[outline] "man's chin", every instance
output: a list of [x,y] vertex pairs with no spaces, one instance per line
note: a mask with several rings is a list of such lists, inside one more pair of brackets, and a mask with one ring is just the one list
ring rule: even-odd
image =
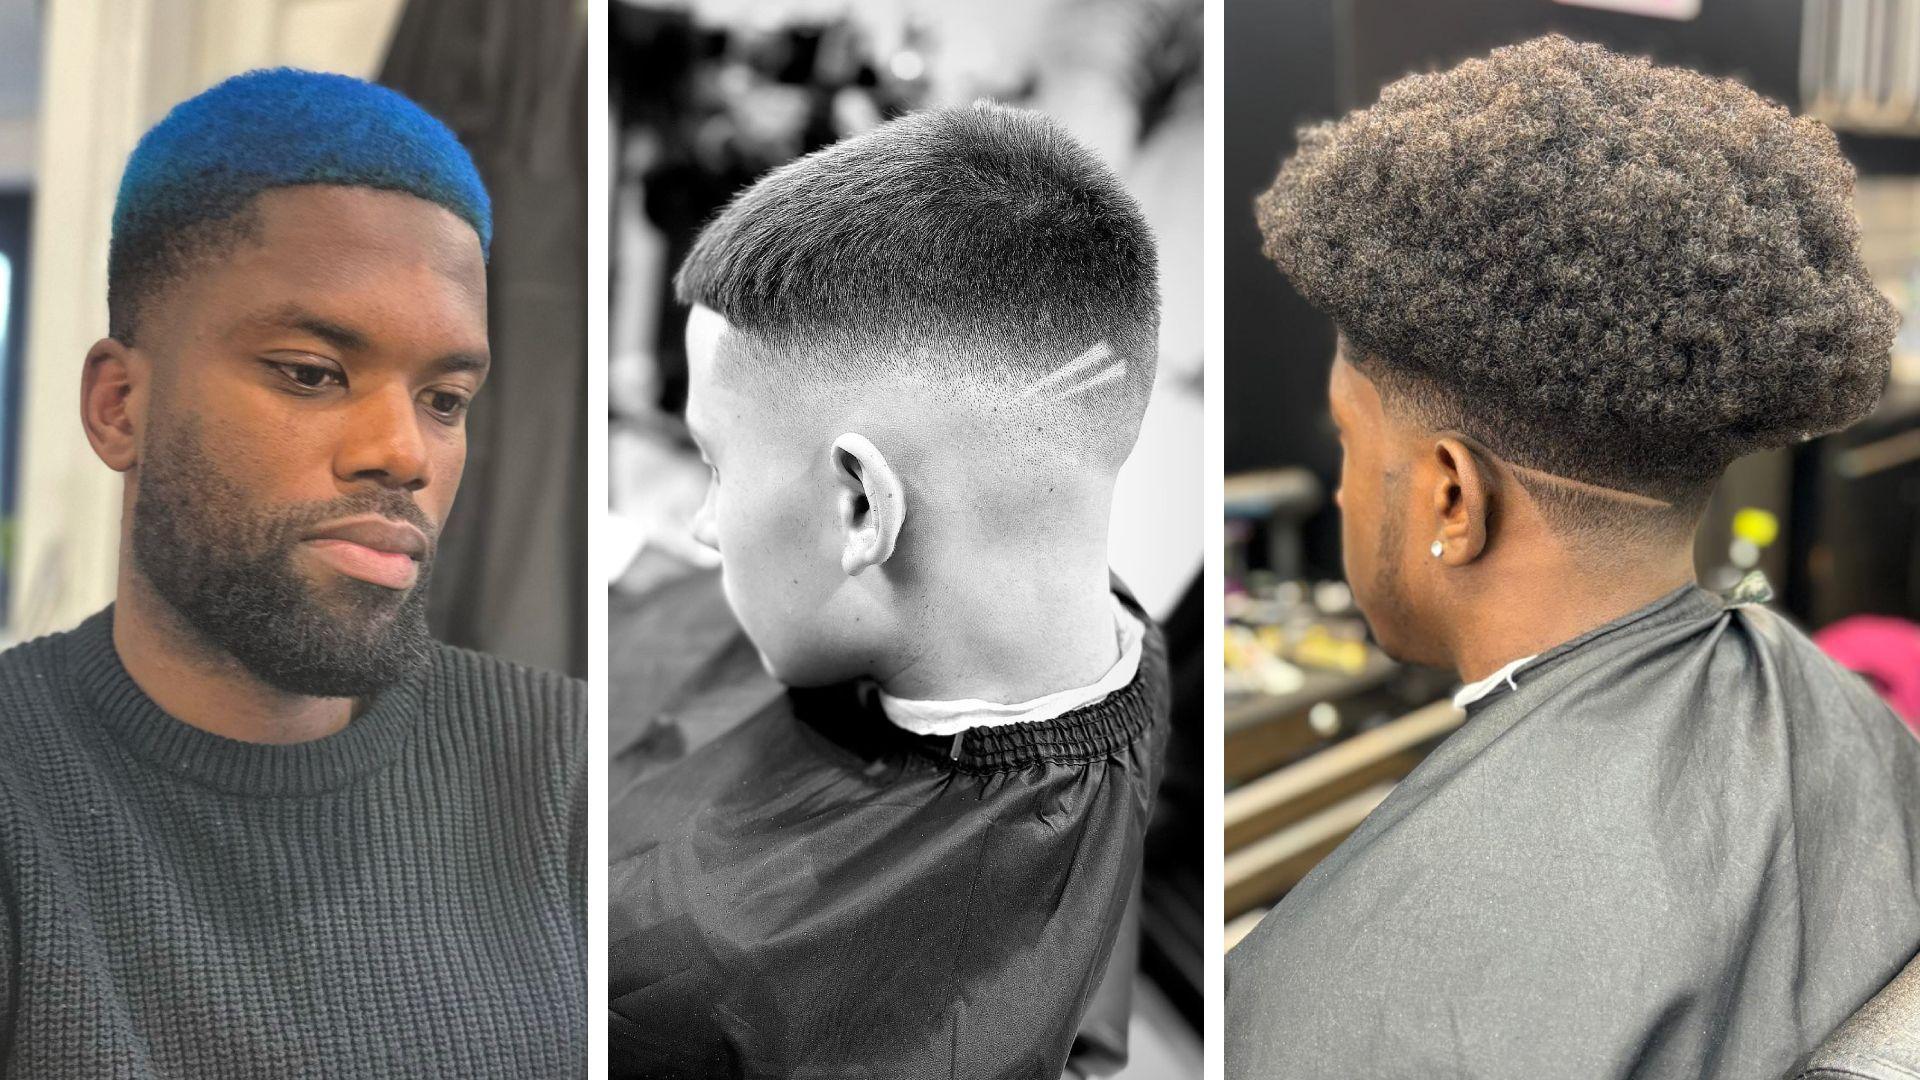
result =
[[834,681],[813,676],[806,668],[777,662],[765,649],[759,648],[756,644],[756,654],[763,670],[775,680],[785,686],[803,689],[826,685]]
[[1373,638],[1379,650],[1392,660],[1402,664],[1419,664],[1424,662],[1412,654],[1397,641],[1383,636],[1369,624]]
[[339,643],[343,638],[356,644],[317,648],[310,638],[302,649],[235,655],[260,680],[283,691],[312,697],[367,698],[403,681],[425,663],[430,654],[430,638],[424,633],[397,632],[393,618],[385,615],[377,625],[364,619],[335,623],[331,629]]
[[1399,619],[1376,616],[1377,602],[1362,598],[1356,591],[1355,606],[1366,624],[1370,635],[1377,648],[1391,659],[1404,664],[1427,664],[1432,661],[1424,655],[1418,640],[1405,632]]
[[763,670],[771,677],[778,681],[786,682],[781,677],[780,671],[770,656],[763,650],[756,647],[756,655]]
[[1432,642],[1404,632],[1396,625],[1382,626],[1370,617],[1366,619],[1371,635],[1378,648],[1389,658],[1401,664],[1444,668],[1449,666],[1447,659],[1434,648]]
[[400,682],[428,656],[431,637],[425,622],[423,585],[407,590],[394,590],[339,574],[302,574],[302,596],[290,602],[278,617],[260,625],[245,640],[229,639],[226,647],[256,677],[282,691],[317,697],[367,697]]
[[763,669],[774,679],[785,686],[798,689],[806,689],[830,686],[859,677],[859,671],[848,670],[845,666],[821,662],[817,659],[776,658],[756,643],[756,654]]

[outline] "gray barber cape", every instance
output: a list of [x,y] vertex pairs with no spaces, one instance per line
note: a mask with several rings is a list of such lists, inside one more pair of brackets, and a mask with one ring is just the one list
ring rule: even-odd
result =
[[1858,677],[1841,669],[1777,614],[1690,586],[1538,657],[1495,693],[1468,707],[1467,723],[1406,778],[1360,827],[1276,906],[1227,958],[1226,1074],[1229,1078],[1346,1077],[1778,1078],[1893,977],[1920,947],[1920,743]]

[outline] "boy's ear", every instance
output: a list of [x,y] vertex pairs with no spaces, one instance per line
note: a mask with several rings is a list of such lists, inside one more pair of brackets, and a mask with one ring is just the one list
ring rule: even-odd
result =
[[91,347],[84,362],[81,393],[82,425],[97,456],[110,468],[122,473],[138,464],[140,432],[144,425],[144,412],[149,391],[147,359],[113,338],[102,338]]
[[1450,566],[1463,566],[1479,558],[1486,549],[1491,505],[1490,478],[1479,460],[1460,439],[1444,436],[1436,442],[1432,449],[1437,478],[1432,493],[1433,506],[1440,525],[1441,563]]
[[834,440],[831,451],[834,474],[839,486],[837,521],[843,534],[842,569],[851,577],[870,567],[879,566],[892,558],[905,513],[904,492],[898,476],[873,444],[864,436],[848,432]]

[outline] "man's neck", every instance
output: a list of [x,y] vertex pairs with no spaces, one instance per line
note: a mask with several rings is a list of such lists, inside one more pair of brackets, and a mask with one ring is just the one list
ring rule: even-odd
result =
[[1510,571],[1490,571],[1494,584],[1449,620],[1457,632],[1451,646],[1454,665],[1462,682],[1478,682],[1515,660],[1547,651],[1642,608],[1695,580],[1690,547],[1678,548],[1651,556],[1622,557],[1603,569],[1581,557],[1560,553]]
[[903,653],[879,679],[882,689],[895,697],[917,700],[980,700],[1011,705],[1097,682],[1120,658],[1108,568],[1102,557],[1075,568],[1028,566],[962,574],[926,596],[925,615]]
[[202,638],[172,606],[155,594],[136,570],[123,568],[114,610],[113,643],[125,669],[144,693],[169,715],[193,727],[237,741],[267,744],[303,743],[328,736],[344,728],[352,718],[354,704],[350,699],[308,697],[277,690],[255,677],[230,656]]

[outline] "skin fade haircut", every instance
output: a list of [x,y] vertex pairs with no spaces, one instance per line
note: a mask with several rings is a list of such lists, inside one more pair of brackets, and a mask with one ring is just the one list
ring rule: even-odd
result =
[[278,67],[236,75],[175,107],[139,141],[123,172],[113,218],[109,265],[109,333],[124,344],[135,345],[141,311],[169,281],[255,235],[254,199],[265,190],[302,185],[327,184],[401,192],[441,205],[475,228],[484,254],[489,253],[492,229],[490,199],[467,151],[444,124],[394,90],[346,76]]
[[1154,241],[1137,204],[1105,165],[1044,115],[1031,111],[984,103],[911,113],[774,170],[738,196],[704,229],[675,279],[679,300],[718,311],[771,371],[833,382],[902,374],[951,391],[962,401],[998,412],[1048,444],[1048,450],[1117,471],[1133,447],[1156,369],[1159,309]]
[[[367,695],[396,682],[431,653],[425,604],[438,528],[410,494],[390,488],[364,488],[323,501],[273,505],[236,478],[203,442],[208,425],[192,406],[155,409],[132,515],[131,544],[135,564],[157,593],[198,633],[267,684],[291,693],[335,697]],[[257,201],[265,192],[310,184],[399,192],[439,205],[472,227],[485,254],[491,235],[490,203],[473,162],[452,132],[404,96],[358,79],[291,69],[271,69],[236,76],[177,106],[140,140],[125,169],[114,216],[109,275],[110,334],[133,349],[142,319],[162,320],[171,287],[265,239]],[[308,528],[358,513],[413,524],[428,540],[414,584],[402,593],[351,578],[334,583],[324,601],[294,558]]]
[[[1509,462],[1556,527],[1665,514],[1690,526],[1716,479],[1735,457],[1840,429],[1867,413],[1885,386],[1896,316],[1863,269],[1851,205],[1853,174],[1831,131],[1733,83],[1551,36],[1508,47],[1440,73],[1409,76],[1384,88],[1376,105],[1301,131],[1297,150],[1256,205],[1265,251],[1305,298],[1337,324],[1343,356],[1377,385],[1386,406],[1437,431],[1456,429]],[[1619,499],[1593,487],[1645,497]]]

